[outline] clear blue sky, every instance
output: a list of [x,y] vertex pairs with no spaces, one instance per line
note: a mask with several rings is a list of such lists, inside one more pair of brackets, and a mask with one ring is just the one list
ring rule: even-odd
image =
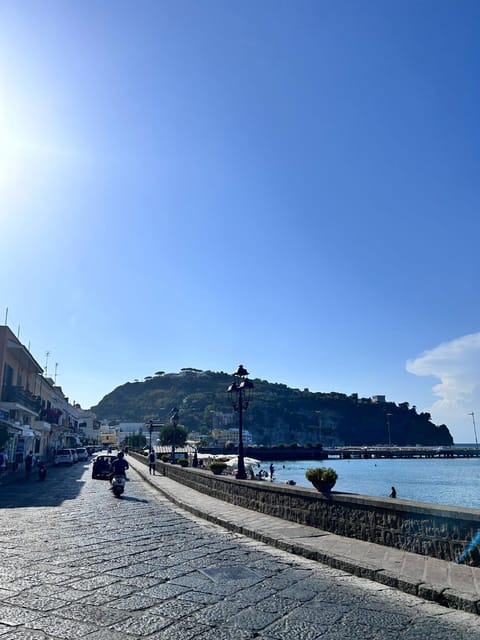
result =
[[8,306],[8,323],[43,366],[49,350],[48,370],[70,398],[89,408],[118,385],[162,371],[172,372],[186,366],[231,372],[242,362],[253,376],[315,391],[386,395],[393,402],[408,402],[448,425],[456,442],[473,441],[472,410],[480,415],[479,195],[480,2],[456,0],[375,1],[371,0],[216,0],[62,1],[1,0],[0,19],[0,323]]

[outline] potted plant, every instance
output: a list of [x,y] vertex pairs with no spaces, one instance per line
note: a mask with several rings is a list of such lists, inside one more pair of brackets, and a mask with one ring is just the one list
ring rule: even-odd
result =
[[223,471],[227,468],[227,464],[225,462],[219,461],[214,461],[210,463],[209,467],[212,472],[216,475],[221,475]]
[[312,483],[317,490],[323,492],[329,492],[335,484],[338,477],[337,472],[333,468],[325,467],[316,468],[308,469],[305,475],[307,480]]

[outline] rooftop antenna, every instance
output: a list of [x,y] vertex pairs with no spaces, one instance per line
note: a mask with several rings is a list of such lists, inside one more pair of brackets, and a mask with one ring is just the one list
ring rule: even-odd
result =
[[50,351],[46,351],[45,356],[46,354],[45,369],[45,377],[47,377],[48,371],[48,360],[50,353]]
[[58,366],[59,362],[55,363],[55,366],[54,381],[56,385],[57,375],[57,370]]
[[8,307],[6,307],[5,318],[5,326],[7,326],[8,318]]

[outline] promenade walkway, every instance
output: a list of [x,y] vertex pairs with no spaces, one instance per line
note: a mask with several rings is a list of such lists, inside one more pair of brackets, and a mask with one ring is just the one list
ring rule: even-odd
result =
[[376,544],[343,537],[311,527],[294,523],[229,504],[193,490],[160,474],[149,475],[147,465],[128,456],[129,463],[142,477],[171,501],[198,516],[222,526],[227,529],[250,537],[272,546],[304,557],[398,589],[405,592],[449,607],[480,614],[480,569],[424,556]]

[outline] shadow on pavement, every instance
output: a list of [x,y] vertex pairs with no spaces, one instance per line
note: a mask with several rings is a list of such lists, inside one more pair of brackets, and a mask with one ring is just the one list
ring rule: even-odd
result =
[[141,503],[149,503],[149,501],[145,499],[141,499],[126,495],[123,495],[120,499],[123,501],[127,501]]
[[78,463],[70,467],[49,467],[45,481],[39,481],[36,471],[32,471],[29,477],[22,475],[15,476],[0,484],[0,509],[13,508],[52,506],[58,506],[66,500],[73,500],[79,495],[86,481],[84,474],[91,474],[91,465],[87,463]]

